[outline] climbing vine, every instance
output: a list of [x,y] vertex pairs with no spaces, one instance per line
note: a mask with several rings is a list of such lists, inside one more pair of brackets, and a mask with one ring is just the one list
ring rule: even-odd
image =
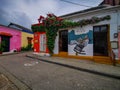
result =
[[44,23],[46,27],[46,31],[47,41],[48,48],[51,54],[53,54],[54,45],[56,36],[57,36],[58,29],[60,28],[61,24],[61,23],[63,19],[60,18],[55,16],[54,14],[47,14],[47,16],[43,23]]
[[35,25],[31,25],[33,26],[31,27],[34,33],[35,32],[44,32],[42,31],[46,32],[47,40],[47,45],[51,55],[52,54],[53,54],[54,45],[55,41],[55,39],[57,35],[58,30],[62,28],[68,28],[72,27],[71,28],[79,26],[81,26],[81,27],[86,25],[98,23],[102,21],[109,20],[111,19],[110,15],[109,15],[102,17],[93,17],[89,19],[86,19],[80,20],[76,22],[75,22],[68,20],[63,20],[62,18],[58,17],[53,14],[47,14],[47,17],[45,18],[42,16],[40,16],[39,20],[38,18],[39,24]]

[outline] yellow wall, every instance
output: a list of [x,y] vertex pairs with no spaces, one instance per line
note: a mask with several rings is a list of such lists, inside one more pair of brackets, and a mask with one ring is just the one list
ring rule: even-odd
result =
[[[21,41],[22,39],[21,44],[22,45],[20,46],[25,47],[29,44],[28,43],[27,37],[32,37],[33,39],[33,34],[28,33],[24,32],[22,32]],[[33,41],[33,40],[32,39],[32,41]],[[33,45],[33,42],[32,43]]]
[[[97,63],[105,64],[109,64],[113,65],[114,61],[110,58],[112,57],[99,56],[80,56],[70,55],[69,56],[67,52],[59,52],[59,54],[53,54],[53,56],[61,57],[68,58],[73,58],[81,60],[89,60],[93,61]],[[115,62],[116,64],[120,64],[120,60],[116,60]]]

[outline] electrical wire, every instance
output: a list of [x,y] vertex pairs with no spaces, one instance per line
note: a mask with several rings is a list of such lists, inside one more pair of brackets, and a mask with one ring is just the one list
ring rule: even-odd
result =
[[72,4],[81,6],[88,7],[93,7],[91,6],[86,5],[75,3],[70,1],[64,0],[59,0],[61,1]]

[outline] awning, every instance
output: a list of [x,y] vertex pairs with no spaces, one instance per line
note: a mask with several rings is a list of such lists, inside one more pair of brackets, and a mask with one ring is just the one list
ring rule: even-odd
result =
[[9,33],[4,32],[0,32],[0,36],[7,36],[11,37],[13,36]]

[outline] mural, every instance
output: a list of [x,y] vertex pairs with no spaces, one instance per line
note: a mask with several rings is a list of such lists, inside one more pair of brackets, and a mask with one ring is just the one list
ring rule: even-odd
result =
[[[68,37],[68,39],[69,47],[73,49],[73,50],[69,52],[75,51],[74,52],[77,56],[79,54],[86,55],[87,50],[85,50],[85,47],[88,47],[90,49],[89,47],[91,47],[93,46],[90,46],[90,44],[93,45],[93,31],[92,30],[86,31],[81,31],[80,29],[78,30],[70,30],[68,34],[69,34]],[[94,48],[91,48],[92,49]]]

